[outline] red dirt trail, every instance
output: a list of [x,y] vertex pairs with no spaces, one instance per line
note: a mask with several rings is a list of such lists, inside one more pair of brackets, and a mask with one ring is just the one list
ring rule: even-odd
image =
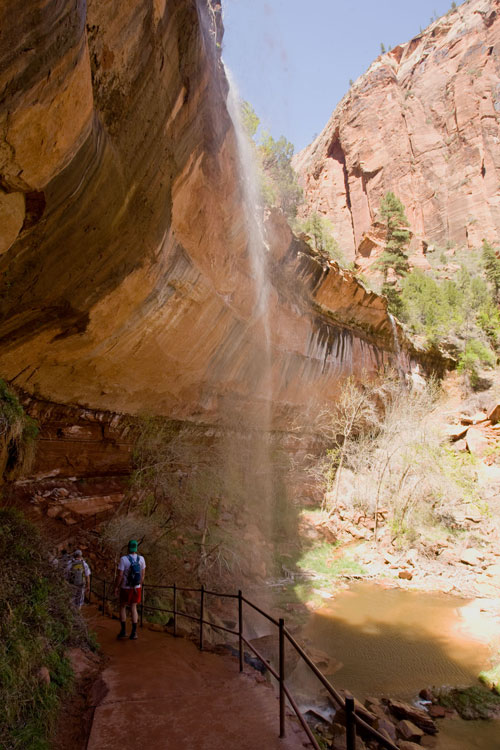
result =
[[108,664],[102,675],[108,690],[95,709],[87,750],[199,750],[300,750],[310,746],[302,731],[295,723],[288,721],[286,739],[279,739],[278,703],[273,690],[255,681],[255,672],[246,667],[247,673],[239,674],[237,659],[201,651],[189,640],[143,629],[137,641],[116,641],[118,623],[94,612],[89,617],[89,624],[96,633]]

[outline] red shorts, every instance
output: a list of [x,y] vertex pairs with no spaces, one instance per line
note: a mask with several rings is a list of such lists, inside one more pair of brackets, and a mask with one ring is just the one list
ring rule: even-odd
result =
[[120,605],[123,606],[141,603],[141,587],[137,588],[123,588],[123,586],[120,590]]

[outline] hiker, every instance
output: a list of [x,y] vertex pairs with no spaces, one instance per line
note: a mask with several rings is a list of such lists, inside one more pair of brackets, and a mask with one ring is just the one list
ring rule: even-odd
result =
[[121,557],[117,571],[117,577],[115,587],[115,597],[120,591],[120,613],[121,629],[117,637],[119,639],[124,639],[127,637],[126,632],[126,607],[130,606],[132,621],[132,629],[129,637],[132,641],[137,639],[137,625],[138,621],[137,604],[141,602],[141,595],[146,566],[144,558],[137,553],[138,543],[135,539],[128,542],[128,554]]
[[84,602],[85,592],[89,595],[90,587],[90,578],[91,572],[89,566],[83,558],[82,550],[76,549],[66,565],[65,574],[66,578],[74,590],[74,594],[73,603],[76,608],[81,608]]

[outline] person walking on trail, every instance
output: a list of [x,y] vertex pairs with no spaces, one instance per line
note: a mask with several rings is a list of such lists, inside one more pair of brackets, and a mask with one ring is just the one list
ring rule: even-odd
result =
[[66,578],[72,587],[74,592],[73,597],[73,603],[76,608],[81,608],[84,602],[85,593],[89,594],[90,588],[90,580],[91,572],[87,563],[83,558],[82,551],[77,548],[66,564],[65,573]]
[[119,639],[124,639],[127,637],[126,632],[126,609],[128,605],[131,611],[132,625],[132,629],[129,637],[132,641],[137,639],[137,627],[138,619],[137,606],[141,601],[142,586],[145,574],[146,564],[143,556],[139,555],[137,551],[138,543],[135,539],[128,542],[128,554],[121,557],[118,567],[115,589],[115,597],[120,591],[120,613],[121,629],[117,637]]

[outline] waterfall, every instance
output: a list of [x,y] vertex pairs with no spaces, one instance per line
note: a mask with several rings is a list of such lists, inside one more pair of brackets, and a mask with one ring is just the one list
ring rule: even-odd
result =
[[264,345],[268,367],[270,367],[270,350],[269,295],[270,288],[268,272],[268,260],[269,250],[265,236],[259,178],[253,146],[243,127],[240,111],[240,98],[235,84],[227,67],[225,70],[229,85],[227,104],[228,111],[233,124],[236,138],[239,172],[243,196],[243,205],[246,223],[249,260],[254,283],[255,303],[253,314],[253,322],[259,321],[262,325],[264,334]]
[[396,322],[394,317],[389,311],[388,314],[391,325],[394,347],[396,359],[396,366],[399,377],[404,381],[406,380],[405,371],[402,362],[402,355],[398,335]]

